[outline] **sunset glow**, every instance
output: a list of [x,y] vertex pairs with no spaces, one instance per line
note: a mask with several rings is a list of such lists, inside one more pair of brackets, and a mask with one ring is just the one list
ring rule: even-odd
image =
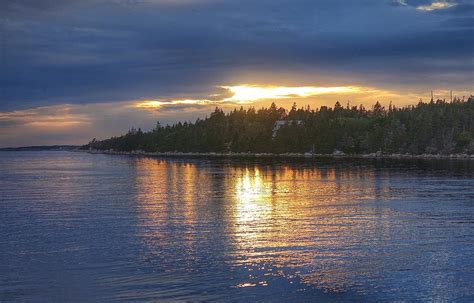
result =
[[232,97],[215,98],[215,95],[212,95],[213,99],[188,99],[166,100],[150,100],[140,101],[135,104],[135,107],[146,109],[156,109],[163,106],[176,105],[192,105],[199,104],[204,105],[208,104],[231,103],[246,104],[261,100],[271,100],[295,98],[308,98],[313,96],[326,95],[352,94],[363,93],[379,93],[384,91],[369,88],[352,86],[323,87],[311,86],[271,86],[249,85],[238,85],[234,86],[218,86],[229,91]]
[[235,109],[252,107],[257,110],[275,103],[278,108],[291,109],[294,103],[300,108],[332,107],[337,102],[345,106],[363,106],[369,109],[377,102],[384,106],[401,107],[431,100],[468,99],[473,92],[472,27],[472,0],[390,0],[344,1],[280,1],[273,3],[203,0],[124,0],[52,1],[0,0],[1,30],[4,44],[0,68],[5,76],[0,78],[0,146],[86,143],[92,138],[106,138],[126,132],[132,127],[150,129],[158,120],[164,125],[204,118],[217,107],[227,113]]
[[317,1],[143,0],[0,0],[0,176],[1,302],[100,301],[133,302],[331,302],[474,302],[474,224],[474,195],[474,103],[473,0],[411,0]]
[[169,101],[149,100],[143,101],[136,103],[135,107],[148,109],[151,108],[158,108],[165,105],[184,105],[201,104],[205,104],[211,101],[207,100],[199,100],[187,99],[185,100],[175,100]]
[[298,97],[308,97],[317,95],[328,94],[351,93],[355,93],[361,91],[360,88],[348,86],[336,87],[317,87],[309,86],[297,87],[275,86],[240,85],[238,86],[223,86],[221,87],[227,89],[234,93],[232,97],[225,99],[227,101],[247,102],[265,99],[282,99]]

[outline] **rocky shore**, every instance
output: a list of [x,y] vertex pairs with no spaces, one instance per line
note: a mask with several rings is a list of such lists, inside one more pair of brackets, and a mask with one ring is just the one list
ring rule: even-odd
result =
[[280,154],[268,153],[243,153],[229,152],[225,153],[211,152],[206,152],[202,153],[198,152],[148,152],[140,150],[132,151],[128,152],[124,151],[106,150],[86,150],[86,152],[93,154],[129,155],[138,156],[174,157],[220,157],[251,158],[362,158],[399,159],[453,159],[474,160],[474,155],[464,154],[451,154],[447,155],[437,154],[421,154],[417,155],[411,154],[384,154],[380,152],[367,154],[346,154],[340,151],[336,151],[330,154],[300,153],[284,153]]

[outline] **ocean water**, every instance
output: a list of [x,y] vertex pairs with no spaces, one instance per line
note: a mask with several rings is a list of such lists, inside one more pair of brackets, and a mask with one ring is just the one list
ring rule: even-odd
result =
[[474,161],[322,160],[249,160],[198,158],[194,159],[133,157],[67,152],[0,152],[0,302],[319,302],[474,302]]

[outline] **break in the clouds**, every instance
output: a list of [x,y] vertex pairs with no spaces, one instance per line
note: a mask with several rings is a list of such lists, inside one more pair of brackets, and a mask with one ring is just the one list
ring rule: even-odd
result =
[[[406,6],[410,6],[422,11],[429,11],[442,10],[450,8],[455,6],[459,4],[458,1],[452,0],[440,0],[436,1],[430,0],[394,0],[394,3],[399,5]],[[464,6],[462,2],[460,6]]]
[[[342,87],[371,88],[377,92],[362,99],[359,91],[346,92],[344,97],[356,102],[400,100],[404,103],[416,102],[432,90],[452,90],[465,93],[472,91],[474,61],[473,20],[474,4],[472,0],[265,0],[258,1],[200,0],[104,0],[64,1],[4,0],[0,2],[1,53],[0,58],[0,112],[9,115],[14,112],[69,105],[82,108],[92,117],[97,104],[131,104],[137,100],[170,103],[165,105],[194,108],[198,104],[225,103],[229,105],[239,103],[239,92],[228,89],[247,85],[261,87],[321,88]],[[140,119],[135,110],[125,111],[123,123],[134,124],[132,118]],[[324,102],[310,94],[304,102],[317,106]],[[324,95],[330,103],[340,92]],[[180,120],[188,117],[177,112],[171,119]],[[98,127],[99,119],[90,120],[91,129]],[[258,92],[273,97],[269,89]],[[412,95],[414,100],[401,100]],[[0,126],[0,132],[5,132],[5,127]],[[385,96],[378,92],[391,92]],[[72,126],[64,124],[62,130]]]

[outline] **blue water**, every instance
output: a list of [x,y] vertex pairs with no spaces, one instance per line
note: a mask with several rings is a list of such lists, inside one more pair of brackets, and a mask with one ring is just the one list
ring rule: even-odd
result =
[[399,301],[474,302],[474,163],[467,161],[281,160],[171,159],[101,155],[68,152],[0,152],[0,302],[112,302],[116,301],[191,302],[386,302]]

